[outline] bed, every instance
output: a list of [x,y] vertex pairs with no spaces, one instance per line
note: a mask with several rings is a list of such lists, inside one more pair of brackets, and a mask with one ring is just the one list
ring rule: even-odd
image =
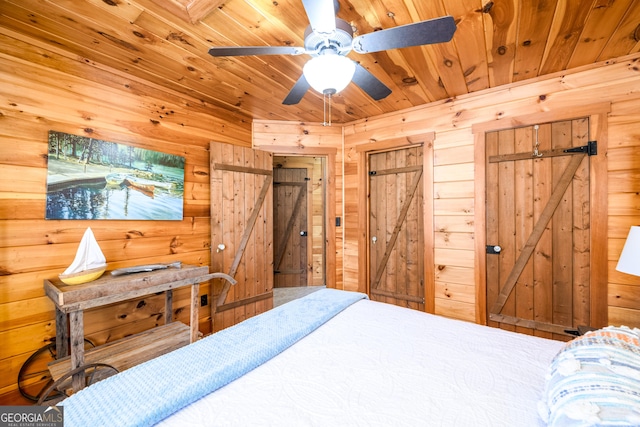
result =
[[[326,289],[288,303],[175,351],[94,384],[63,401],[65,426],[108,425],[129,426],[337,426],[532,426],[557,425],[599,425],[640,425],[640,390],[621,393],[625,404],[619,405],[620,393],[614,396],[615,404],[601,403],[595,412],[571,391],[573,386],[562,381],[592,365],[610,375],[617,361],[610,357],[608,365],[590,353],[581,359],[580,351],[591,351],[606,340],[637,346],[637,351],[625,347],[625,371],[617,374],[632,380],[636,373],[640,384],[640,362],[634,367],[634,355],[640,358],[639,331],[623,327],[608,331],[605,338],[597,336],[584,340],[578,339],[568,344],[441,317],[369,300],[364,294]],[[604,424],[602,414],[611,416],[617,421],[637,424]],[[584,383],[579,383],[575,390],[584,390]]]

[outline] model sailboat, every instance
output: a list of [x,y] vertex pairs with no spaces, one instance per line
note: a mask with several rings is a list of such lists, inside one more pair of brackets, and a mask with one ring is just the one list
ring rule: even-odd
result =
[[106,260],[96,240],[91,228],[87,228],[80,243],[74,260],[70,266],[63,273],[59,275],[60,280],[66,284],[71,285],[86,283],[99,278],[104,272],[106,268]]

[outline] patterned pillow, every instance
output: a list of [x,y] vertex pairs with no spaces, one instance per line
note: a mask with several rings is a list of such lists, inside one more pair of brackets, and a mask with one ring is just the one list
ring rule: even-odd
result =
[[640,329],[632,329],[624,327],[610,327],[590,332],[567,343],[553,359],[546,377],[545,390],[538,409],[541,417],[550,426],[640,426]]

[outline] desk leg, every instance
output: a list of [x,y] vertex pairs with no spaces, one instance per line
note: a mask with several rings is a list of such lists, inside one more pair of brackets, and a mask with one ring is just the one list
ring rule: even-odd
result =
[[56,359],[60,359],[69,355],[68,334],[68,321],[66,313],[56,308]]
[[168,324],[172,322],[172,309],[173,291],[170,289],[165,292],[165,324]]
[[[71,369],[73,370],[84,364],[84,338],[83,315],[83,310],[73,312],[69,313],[71,345]],[[85,375],[83,371],[73,376],[72,385],[74,392],[77,392],[85,387]]]
[[191,343],[197,341],[199,332],[199,295],[199,283],[194,283],[191,288],[191,309],[190,313],[191,317],[190,322],[191,335],[190,340]]

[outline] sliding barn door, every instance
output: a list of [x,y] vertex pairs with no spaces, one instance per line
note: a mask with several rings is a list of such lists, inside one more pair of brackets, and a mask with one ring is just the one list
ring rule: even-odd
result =
[[307,198],[309,179],[307,175],[307,169],[299,168],[278,168],[274,171],[274,214],[273,218],[274,224],[275,249],[274,258],[274,288],[307,286],[307,274],[310,269],[310,264],[307,258],[307,247],[309,236],[307,220]]
[[423,221],[423,172],[423,146],[415,146],[407,148],[368,154],[369,192],[369,291],[372,299],[424,311],[424,267],[423,258],[424,244]]
[[233,286],[219,280],[213,281],[211,307],[214,332],[270,309],[273,305],[273,267],[272,174],[273,162],[271,153],[228,144],[212,143],[210,147],[211,211],[211,272],[226,272],[239,282]]
[[503,328],[540,335],[563,334],[565,330],[590,324],[590,155],[596,155],[595,143],[588,143],[589,119],[579,119],[486,133],[486,183],[487,303],[489,323]]

